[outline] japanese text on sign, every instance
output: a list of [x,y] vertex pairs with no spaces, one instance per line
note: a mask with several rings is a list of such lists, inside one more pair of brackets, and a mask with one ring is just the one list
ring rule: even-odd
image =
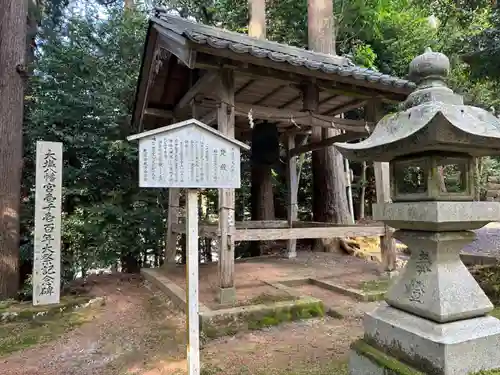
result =
[[195,127],[177,129],[164,134],[160,133],[146,138],[140,139],[139,143],[140,155],[140,187],[146,187],[230,188],[240,187],[240,150],[238,146],[228,141],[206,131]]
[[37,142],[37,159],[35,205],[35,227],[34,250],[33,295],[33,305],[59,303],[60,293],[60,245],[61,203],[62,157],[62,144],[51,142]]

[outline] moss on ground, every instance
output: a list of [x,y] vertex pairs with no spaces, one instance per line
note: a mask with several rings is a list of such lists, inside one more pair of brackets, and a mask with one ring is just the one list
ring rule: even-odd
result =
[[[263,370],[257,372],[248,368],[242,368],[236,373],[231,371],[231,375],[349,375],[347,364],[336,361],[326,363],[320,364],[310,364],[302,366],[298,366],[291,369],[274,369],[270,368]],[[228,373],[219,367],[216,367],[207,365],[202,367],[201,371],[201,375],[220,375]]]
[[234,334],[239,331],[252,330],[257,330],[266,327],[275,326],[286,322],[325,316],[325,312],[323,304],[320,300],[306,298],[308,299],[298,300],[293,303],[289,303],[289,301],[281,301],[260,310],[243,310],[238,313],[231,313],[223,314],[209,318],[201,319],[201,326],[203,334],[208,338],[212,338]]
[[388,291],[390,280],[386,279],[381,279],[379,280],[373,280],[361,282],[359,285],[359,288],[362,292],[367,293],[375,293],[380,292],[380,293]]
[[500,307],[498,306],[489,314],[491,315],[499,319],[500,319]]
[[23,320],[4,323],[0,326],[0,357],[38,344],[46,343],[75,328],[86,322],[91,321],[95,312],[95,308],[90,307],[74,311],[69,311],[57,314],[48,315],[31,320]]
[[420,372],[393,358],[373,347],[365,342],[365,341],[361,339],[352,344],[351,348],[357,353],[371,361],[378,366],[388,370],[390,374],[399,375],[424,375],[424,373]]
[[491,370],[483,370],[469,375],[500,375],[500,369],[495,369]]
[[244,304],[245,305],[251,305],[266,304],[264,305],[272,304],[277,302],[290,301],[297,300],[297,297],[287,294],[277,294],[279,295],[268,294],[264,293],[251,299]]
[[88,302],[93,298],[90,296],[63,296],[59,304],[33,306],[31,302],[21,302],[10,300],[0,302],[0,315],[5,314],[11,315],[11,320],[31,320],[38,314],[43,313],[43,315],[51,315],[58,314],[63,310],[69,310]]

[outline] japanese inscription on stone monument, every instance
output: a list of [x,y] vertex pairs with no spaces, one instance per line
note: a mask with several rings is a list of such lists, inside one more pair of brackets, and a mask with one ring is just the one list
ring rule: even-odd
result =
[[424,283],[424,281],[419,277],[431,272],[432,261],[430,255],[428,251],[423,249],[419,249],[417,253],[416,259],[414,260],[414,264],[416,276],[410,280],[405,285],[405,289],[408,296],[409,301],[418,303],[423,305],[424,301],[423,300],[426,290]]
[[158,132],[139,139],[139,183],[141,187],[218,188],[240,188],[240,147],[236,144],[231,143],[203,127],[190,125],[162,132]]
[[36,177],[34,255],[33,284],[33,304],[38,305],[59,303],[60,297],[60,242],[61,220],[61,196],[62,174],[62,143],[38,141],[36,152]]

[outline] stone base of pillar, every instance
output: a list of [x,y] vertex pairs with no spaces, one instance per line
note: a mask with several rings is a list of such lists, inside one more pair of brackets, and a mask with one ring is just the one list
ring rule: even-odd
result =
[[381,276],[388,279],[393,279],[401,275],[399,270],[386,271],[388,270],[384,270],[380,272],[380,276]]
[[235,302],[236,300],[236,290],[233,286],[232,288],[219,288],[219,298],[218,300],[220,304],[231,304]]
[[[500,357],[497,352],[500,345],[500,320],[490,316],[485,316],[441,324],[417,316],[392,307],[385,304],[366,315],[364,323],[365,329],[364,342],[396,360],[404,362],[425,374],[448,375],[469,375],[482,370],[500,369]],[[359,349],[351,359],[351,375],[383,374],[387,372],[366,371],[368,356],[360,354]]]

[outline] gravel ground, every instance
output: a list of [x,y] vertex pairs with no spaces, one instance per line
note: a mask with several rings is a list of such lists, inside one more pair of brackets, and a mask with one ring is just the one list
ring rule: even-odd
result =
[[[186,363],[185,322],[184,315],[173,308],[171,302],[139,278],[128,279],[121,275],[97,277],[92,293],[106,297],[107,304],[97,312],[93,320],[60,337],[55,341],[40,345],[0,358],[0,375],[185,375]],[[260,374],[283,374],[299,368],[322,367],[333,361],[344,361],[349,351],[349,344],[362,334],[362,323],[359,316],[352,315],[340,320],[328,317],[291,323],[258,331],[243,333],[206,342],[202,348],[202,362],[211,370],[207,373],[225,375]]]
[[[156,303],[154,298],[162,299],[162,295],[156,295],[147,289],[139,277],[118,276],[102,276],[93,280],[92,293],[106,298],[106,305],[95,314],[93,320],[51,342],[21,351],[0,359],[0,374],[5,375],[99,375],[124,374],[121,369],[138,355],[151,349],[151,345],[158,341],[158,329],[166,330],[165,316],[175,322],[176,318],[169,315],[169,302],[164,300],[165,310],[160,312],[161,316],[152,314],[152,303]],[[178,352],[175,330],[171,330],[173,339],[172,352]],[[172,340],[162,340],[164,345],[170,344]]]

